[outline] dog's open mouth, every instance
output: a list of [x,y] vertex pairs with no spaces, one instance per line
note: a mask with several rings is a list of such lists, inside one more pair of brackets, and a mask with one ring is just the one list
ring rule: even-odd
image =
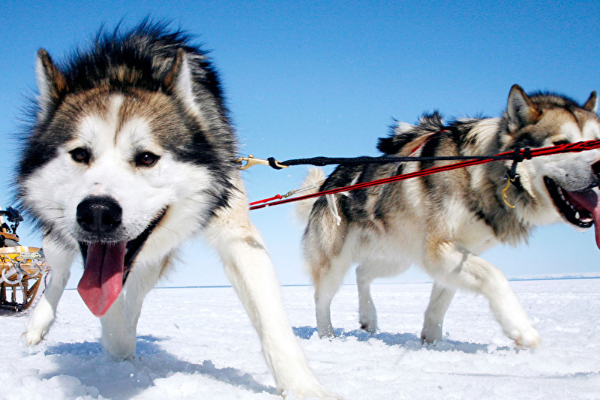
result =
[[568,191],[559,186],[555,181],[547,177],[544,177],[545,184],[557,210],[568,223],[580,228],[589,228],[595,224],[596,243],[600,249],[600,202],[597,193],[592,189],[585,190],[580,192],[574,192]]
[[138,254],[149,237],[165,215],[167,207],[156,216],[142,233],[132,240],[125,242],[111,242],[79,243],[85,266],[84,273],[78,285],[78,292],[92,313],[98,317],[103,316],[118,297]]

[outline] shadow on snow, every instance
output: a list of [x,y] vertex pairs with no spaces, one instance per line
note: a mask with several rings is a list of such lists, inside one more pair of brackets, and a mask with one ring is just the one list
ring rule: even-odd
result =
[[[349,331],[339,328],[333,330],[337,339],[344,340],[351,337],[356,339],[360,342],[366,342],[370,340],[378,340],[389,346],[398,346],[412,350],[425,349],[437,351],[458,351],[471,354],[480,353],[491,353],[497,351],[513,351],[518,352],[518,349],[506,346],[495,347],[491,345],[466,342],[451,340],[446,340],[432,344],[426,344],[422,343],[420,337],[411,333],[395,333],[379,332],[372,334],[360,329]],[[318,334],[317,328],[313,327],[306,326],[302,327],[294,327],[293,330],[297,337],[307,340]]]
[[55,371],[42,375],[41,379],[49,379],[56,376],[65,375],[73,376],[88,388],[95,387],[101,396],[113,399],[126,399],[134,396],[153,386],[155,380],[169,377],[176,373],[182,373],[192,375],[198,374],[234,386],[238,386],[255,393],[262,393],[277,394],[276,389],[259,383],[249,374],[234,368],[217,368],[210,359],[198,364],[179,359],[161,348],[157,343],[166,339],[150,335],[137,336],[137,348],[136,355],[132,360],[118,361],[107,354],[99,342],[62,343],[50,346],[43,352],[47,356],[57,356],[53,361],[58,367]]

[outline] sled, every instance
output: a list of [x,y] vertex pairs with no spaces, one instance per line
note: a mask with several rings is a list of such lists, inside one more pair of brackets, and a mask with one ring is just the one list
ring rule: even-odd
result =
[[[6,211],[0,210],[0,308],[17,312],[25,310],[31,306],[35,299],[42,280],[44,279],[48,271],[41,248],[25,246],[21,246],[16,231],[19,224],[23,219],[18,211],[10,207]],[[5,222],[4,217],[13,224],[9,225]]]

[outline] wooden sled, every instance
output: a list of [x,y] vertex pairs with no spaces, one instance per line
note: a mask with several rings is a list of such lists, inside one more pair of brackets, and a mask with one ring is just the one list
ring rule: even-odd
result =
[[[31,306],[35,299],[42,280],[44,279],[48,271],[42,249],[36,247],[20,246],[16,230],[22,218],[16,210],[9,208],[5,211],[0,210],[0,308],[17,312],[25,310]],[[9,222],[14,222],[11,226],[4,222],[4,217],[8,217]]]

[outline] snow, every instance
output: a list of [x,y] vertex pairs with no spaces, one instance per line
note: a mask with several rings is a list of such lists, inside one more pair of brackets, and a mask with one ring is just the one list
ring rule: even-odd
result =
[[[356,286],[345,285],[334,299],[332,310],[333,323],[339,337],[331,341],[317,339],[311,287],[283,287],[284,300],[295,332],[313,367],[325,386],[348,399],[600,399],[600,279],[515,281],[511,284],[543,337],[542,347],[535,350],[517,350],[501,331],[491,314],[484,298],[459,292],[448,312],[444,326],[445,342],[432,346],[422,345],[418,338],[431,284],[373,284],[373,297],[379,312],[379,332],[372,336],[358,329]],[[232,289],[227,288],[180,288],[154,289],[147,297],[138,328],[137,358],[127,361],[115,361],[105,354],[99,342],[100,324],[86,308],[76,291],[67,289],[59,306],[57,320],[43,344],[33,348],[24,348],[18,340],[28,317],[4,313],[0,317],[0,399],[277,399],[273,379],[261,355],[260,344],[240,303]]]

